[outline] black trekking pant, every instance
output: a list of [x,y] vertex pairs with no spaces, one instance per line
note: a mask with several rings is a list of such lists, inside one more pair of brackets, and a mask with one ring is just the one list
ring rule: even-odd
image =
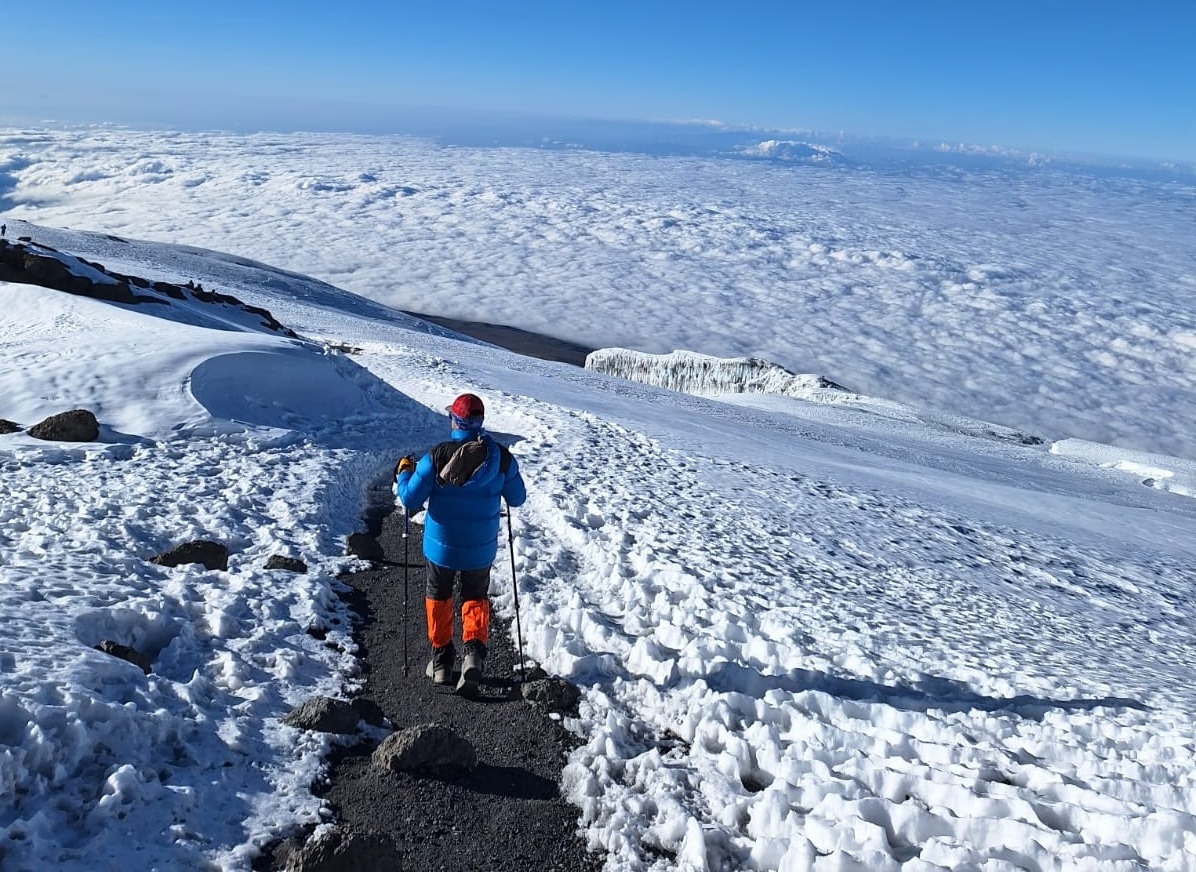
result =
[[452,599],[454,583],[459,574],[461,581],[461,597],[463,601],[488,599],[488,592],[491,568],[490,566],[472,570],[457,570],[439,566],[427,560],[426,565],[426,598],[436,600]]

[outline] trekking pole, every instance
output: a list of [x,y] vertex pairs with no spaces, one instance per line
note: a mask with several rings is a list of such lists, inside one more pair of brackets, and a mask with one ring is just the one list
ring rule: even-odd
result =
[[521,678],[523,677],[525,665],[523,654],[517,579],[516,574],[511,515],[511,508],[508,503],[507,510],[507,519],[508,539],[514,599],[514,605],[519,661],[518,669]]
[[408,611],[409,598],[408,593],[409,571],[409,529],[410,513],[404,506],[404,524],[402,537],[404,542],[404,572],[403,605],[403,673],[405,677],[409,676],[408,643],[409,634]]

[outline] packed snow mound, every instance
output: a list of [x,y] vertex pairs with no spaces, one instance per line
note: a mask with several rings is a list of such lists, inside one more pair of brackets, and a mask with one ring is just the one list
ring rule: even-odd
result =
[[658,355],[617,348],[595,350],[586,357],[585,369],[699,396],[713,396],[730,393],[759,393],[808,398],[823,390],[847,392],[847,389],[815,374],[796,374],[772,362],[757,358],[722,358],[681,350],[662,355]]
[[353,423],[365,428],[381,420],[399,420],[414,413],[414,402],[347,356],[328,348],[322,352],[307,343],[290,347],[237,350],[208,357],[192,370],[188,384],[191,395],[215,421],[258,427],[300,431],[342,430]]

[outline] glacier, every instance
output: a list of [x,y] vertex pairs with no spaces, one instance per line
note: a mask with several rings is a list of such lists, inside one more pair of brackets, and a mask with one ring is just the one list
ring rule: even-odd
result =
[[588,353],[584,363],[585,369],[646,384],[700,396],[714,396],[731,393],[760,393],[811,399],[826,391],[851,393],[848,389],[819,375],[794,373],[768,360],[752,357],[722,358],[679,349],[666,354],[645,353],[622,348],[604,348]]

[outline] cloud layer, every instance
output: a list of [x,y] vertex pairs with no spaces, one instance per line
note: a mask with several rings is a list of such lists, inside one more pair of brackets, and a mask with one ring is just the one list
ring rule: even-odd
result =
[[1188,457],[1196,456],[1196,323],[1189,304],[1196,289],[1196,243],[1191,232],[1192,187],[1060,170],[967,169],[955,166],[816,167],[727,159],[508,148],[444,148],[413,138],[318,135],[172,134],[92,129],[0,132],[0,206],[9,218],[214,248],[307,273],[388,305],[431,314],[512,325],[596,346],[624,346],[657,353],[682,348],[721,356],[761,355],[794,370],[813,371],[868,394],[978,417],[1056,438],[1073,436]]

